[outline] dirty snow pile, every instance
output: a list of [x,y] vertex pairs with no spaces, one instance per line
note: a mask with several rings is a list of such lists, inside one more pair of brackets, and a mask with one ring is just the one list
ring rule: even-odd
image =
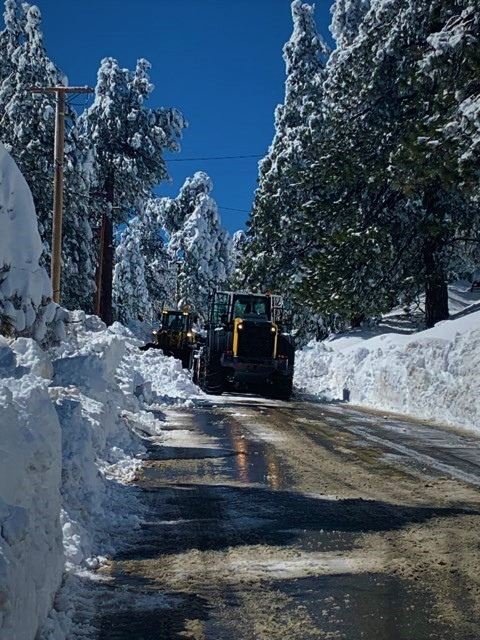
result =
[[440,323],[432,329],[409,335],[390,333],[374,335],[363,332],[334,337],[323,343],[312,342],[297,354],[295,381],[297,387],[307,392],[329,400],[348,398],[354,404],[402,413],[412,416],[480,431],[480,310],[461,317]]
[[[187,404],[198,393],[177,361],[166,357],[159,351],[141,352],[138,348],[139,342],[123,327],[117,324],[107,329],[99,319],[76,312],[70,314],[67,340],[45,352],[32,339],[0,340],[0,640],[62,640],[80,632],[73,625],[73,595],[91,571],[119,546],[126,531],[138,526],[142,512],[135,488],[128,483],[135,475],[141,463],[139,457],[145,450],[145,437],[161,433],[162,423],[147,409],[164,404]],[[85,611],[85,628],[93,612]]]

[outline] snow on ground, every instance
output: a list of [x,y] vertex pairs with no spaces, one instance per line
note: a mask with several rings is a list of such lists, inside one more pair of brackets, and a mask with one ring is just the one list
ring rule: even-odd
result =
[[[458,316],[480,310],[480,291],[476,289],[472,291],[472,283],[466,279],[455,283],[449,286],[449,309],[452,316]],[[475,274],[472,275],[472,279],[476,280],[480,277],[480,272],[477,270]]]
[[74,633],[79,637],[88,632],[92,609],[83,601],[85,624],[79,623],[79,591],[92,570],[121,544],[122,533],[139,525],[142,512],[134,487],[128,486],[141,464],[140,458],[148,435],[162,434],[162,423],[148,410],[159,405],[190,404],[199,393],[182,370],[178,361],[166,357],[158,350],[143,352],[137,348],[141,343],[126,329],[117,323],[108,329],[96,318],[78,312],[70,314],[67,340],[45,353],[32,339],[7,340],[0,337],[0,595],[0,640],[62,640]]
[[349,399],[352,404],[401,413],[420,418],[462,427],[480,432],[480,315],[478,311],[440,323],[432,329],[413,334],[387,333],[377,335],[363,331],[349,335],[336,337],[321,343],[310,342],[297,356],[294,382],[297,388],[327,400]]
[[0,470],[0,636],[3,640],[27,640],[34,637],[40,620],[45,620],[52,603],[53,595],[60,584],[63,566],[63,550],[60,524],[61,432],[59,421],[48,393],[48,378],[43,377],[52,373],[35,342],[19,339],[10,346],[5,339],[0,337],[0,425],[1,429]]

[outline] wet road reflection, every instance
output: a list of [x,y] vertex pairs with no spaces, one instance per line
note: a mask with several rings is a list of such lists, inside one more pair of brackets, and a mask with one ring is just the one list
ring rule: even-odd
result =
[[247,484],[250,482],[248,470],[248,442],[244,435],[242,434],[238,425],[235,425],[229,429],[230,435],[236,455],[236,462],[238,478],[241,482]]
[[[153,445],[140,483],[149,518],[108,567],[112,582],[106,587],[113,595],[109,607],[98,606],[96,619],[100,640],[152,640],[181,638],[195,640],[309,640],[315,638],[353,640],[364,638],[371,640],[479,640],[469,626],[455,625],[440,616],[437,598],[432,587],[388,572],[388,562],[396,562],[404,551],[400,544],[405,531],[442,519],[457,518],[470,514],[463,508],[444,507],[323,494],[316,489],[330,473],[325,456],[345,449],[346,441],[335,439],[335,425],[322,423],[309,413],[292,404],[236,404],[235,397],[223,405],[175,412],[176,429],[193,437],[184,437],[180,447],[173,437],[166,446]],[[301,433],[308,445],[295,456],[288,453]],[[371,538],[379,543],[378,554],[367,545]],[[340,455],[338,474],[349,461]],[[122,594],[116,610],[115,594]]]

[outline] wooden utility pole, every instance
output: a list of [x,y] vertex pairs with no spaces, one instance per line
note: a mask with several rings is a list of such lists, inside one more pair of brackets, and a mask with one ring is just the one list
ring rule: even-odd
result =
[[58,86],[54,87],[32,87],[32,93],[48,93],[56,95],[56,110],[54,156],[55,171],[54,178],[54,190],[52,236],[51,275],[54,302],[59,303],[61,287],[60,283],[61,267],[62,233],[63,203],[64,149],[65,115],[65,94],[72,94],[93,93],[94,89],[87,87],[69,87]]

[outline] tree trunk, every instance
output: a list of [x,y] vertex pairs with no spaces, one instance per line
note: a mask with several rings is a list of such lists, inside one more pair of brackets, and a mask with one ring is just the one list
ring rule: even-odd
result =
[[[430,233],[425,238],[423,246],[423,259],[425,271],[425,311],[427,328],[431,328],[438,322],[449,318],[448,299],[448,290],[444,267],[442,261],[442,252],[445,246],[445,231],[438,227],[438,222],[430,227]],[[445,207],[441,185],[432,185],[424,194],[423,203],[426,215],[426,220],[435,223],[441,216],[442,206]]]
[[99,256],[96,279],[97,285],[95,312],[107,325],[111,325],[113,321],[112,305],[113,273],[114,256],[113,233],[112,213],[111,209],[113,205],[114,195],[114,184],[113,175],[107,179],[105,187],[106,193],[106,198],[109,205],[109,211],[103,214],[99,242]]
[[350,319],[350,327],[353,328],[360,328],[362,324],[365,320],[366,318],[364,314],[359,312],[360,313],[353,314]]
[[437,255],[439,247],[437,238],[427,238],[424,244],[423,251],[423,257],[426,275],[425,286],[425,306],[426,324],[427,328],[431,328],[438,322],[449,318],[448,299],[448,291],[447,284],[443,268],[438,262]]

